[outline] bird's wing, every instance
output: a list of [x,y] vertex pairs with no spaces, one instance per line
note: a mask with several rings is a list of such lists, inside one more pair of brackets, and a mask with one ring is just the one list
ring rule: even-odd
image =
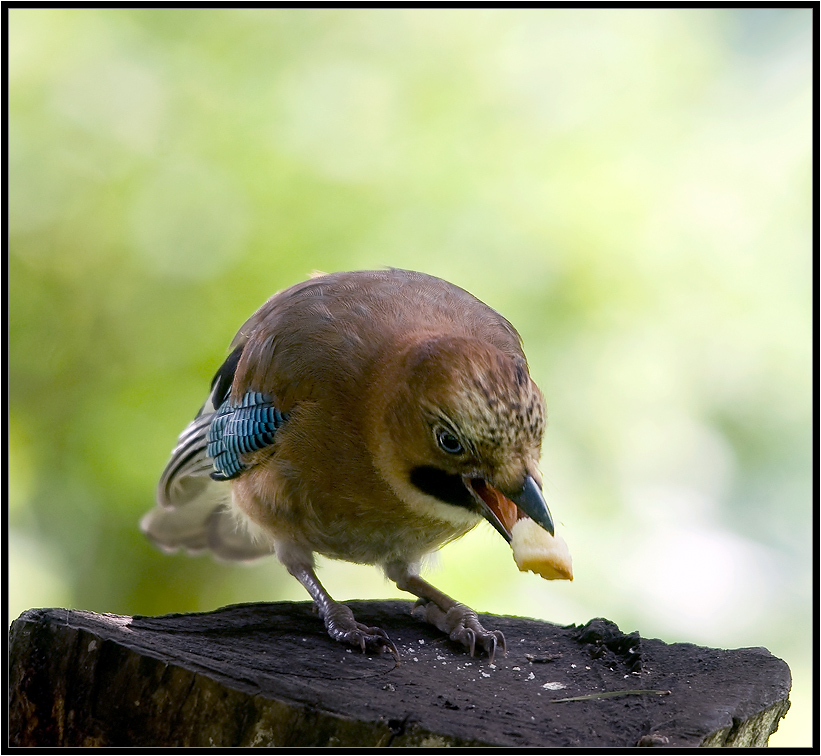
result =
[[239,475],[244,468],[243,455],[273,443],[275,431],[288,418],[278,411],[266,395],[250,392],[238,403],[230,401],[230,388],[242,349],[241,344],[230,355],[215,376],[209,397],[195,418],[183,431],[161,476],[157,492],[157,506],[142,519],[141,528],[153,541],[166,550],[173,551],[182,548],[192,553],[209,549],[218,557],[231,560],[251,559],[272,553],[271,544],[251,533],[230,507],[231,489],[223,482]]

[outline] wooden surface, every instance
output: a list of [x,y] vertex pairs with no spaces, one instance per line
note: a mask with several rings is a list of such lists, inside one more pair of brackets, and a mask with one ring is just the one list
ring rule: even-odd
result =
[[10,742],[17,745],[108,746],[467,746],[596,747],[732,745],[763,745],[789,707],[790,672],[786,664],[760,648],[726,651],[627,636],[606,620],[594,620],[582,627],[563,627],[528,619],[482,615],[484,626],[504,631],[509,653],[490,667],[484,657],[472,658],[433,628],[410,616],[411,603],[398,601],[348,601],[358,620],[383,627],[398,647],[402,662],[397,666],[390,655],[366,655],[329,640],[310,603],[246,604],[204,614],[124,617],[58,609],[29,610],[12,624],[10,671]]

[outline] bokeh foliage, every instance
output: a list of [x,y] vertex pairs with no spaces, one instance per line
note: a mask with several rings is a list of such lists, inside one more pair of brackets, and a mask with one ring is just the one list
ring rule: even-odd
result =
[[[10,621],[29,606],[56,605],[127,614],[207,610],[229,602],[308,598],[275,562],[243,567],[161,554],[146,543],[136,528],[177,435],[197,409],[236,329],[271,293],[319,271],[394,266],[425,270],[465,287],[506,315],[521,331],[534,375],[547,397],[550,420],[542,459],[548,500],[574,555],[577,579],[568,586],[517,573],[507,547],[488,527],[443,550],[433,582],[478,609],[575,623],[603,615],[645,635],[722,646],[765,645],[791,664],[795,680],[792,710],[771,745],[809,745],[811,638],[811,85],[811,10],[745,9],[13,9],[9,10],[8,231]],[[400,595],[373,568],[336,565],[320,575],[337,598]]]

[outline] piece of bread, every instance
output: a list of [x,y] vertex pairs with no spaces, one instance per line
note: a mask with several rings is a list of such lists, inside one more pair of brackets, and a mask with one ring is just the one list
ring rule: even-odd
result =
[[560,537],[553,536],[529,518],[521,518],[515,524],[511,532],[513,555],[520,571],[531,571],[548,580],[560,579],[573,580],[571,557],[566,542]]

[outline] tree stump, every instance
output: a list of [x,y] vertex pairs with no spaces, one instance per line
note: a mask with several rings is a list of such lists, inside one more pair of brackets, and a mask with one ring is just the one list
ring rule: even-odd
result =
[[482,615],[484,626],[504,631],[508,653],[490,666],[486,657],[474,657],[410,614],[412,603],[399,601],[348,601],[359,621],[385,629],[402,655],[398,666],[390,654],[363,654],[331,640],[309,602],[234,605],[209,613],[153,617],[104,615],[61,609],[27,610],[12,626],[10,669],[10,743],[20,746],[344,746],[361,748],[384,746],[612,747],[651,746],[763,746],[789,708],[790,673],[786,664],[762,648],[721,650],[641,638],[637,633],[624,634],[611,622],[598,618],[582,626],[559,626],[529,619]]

